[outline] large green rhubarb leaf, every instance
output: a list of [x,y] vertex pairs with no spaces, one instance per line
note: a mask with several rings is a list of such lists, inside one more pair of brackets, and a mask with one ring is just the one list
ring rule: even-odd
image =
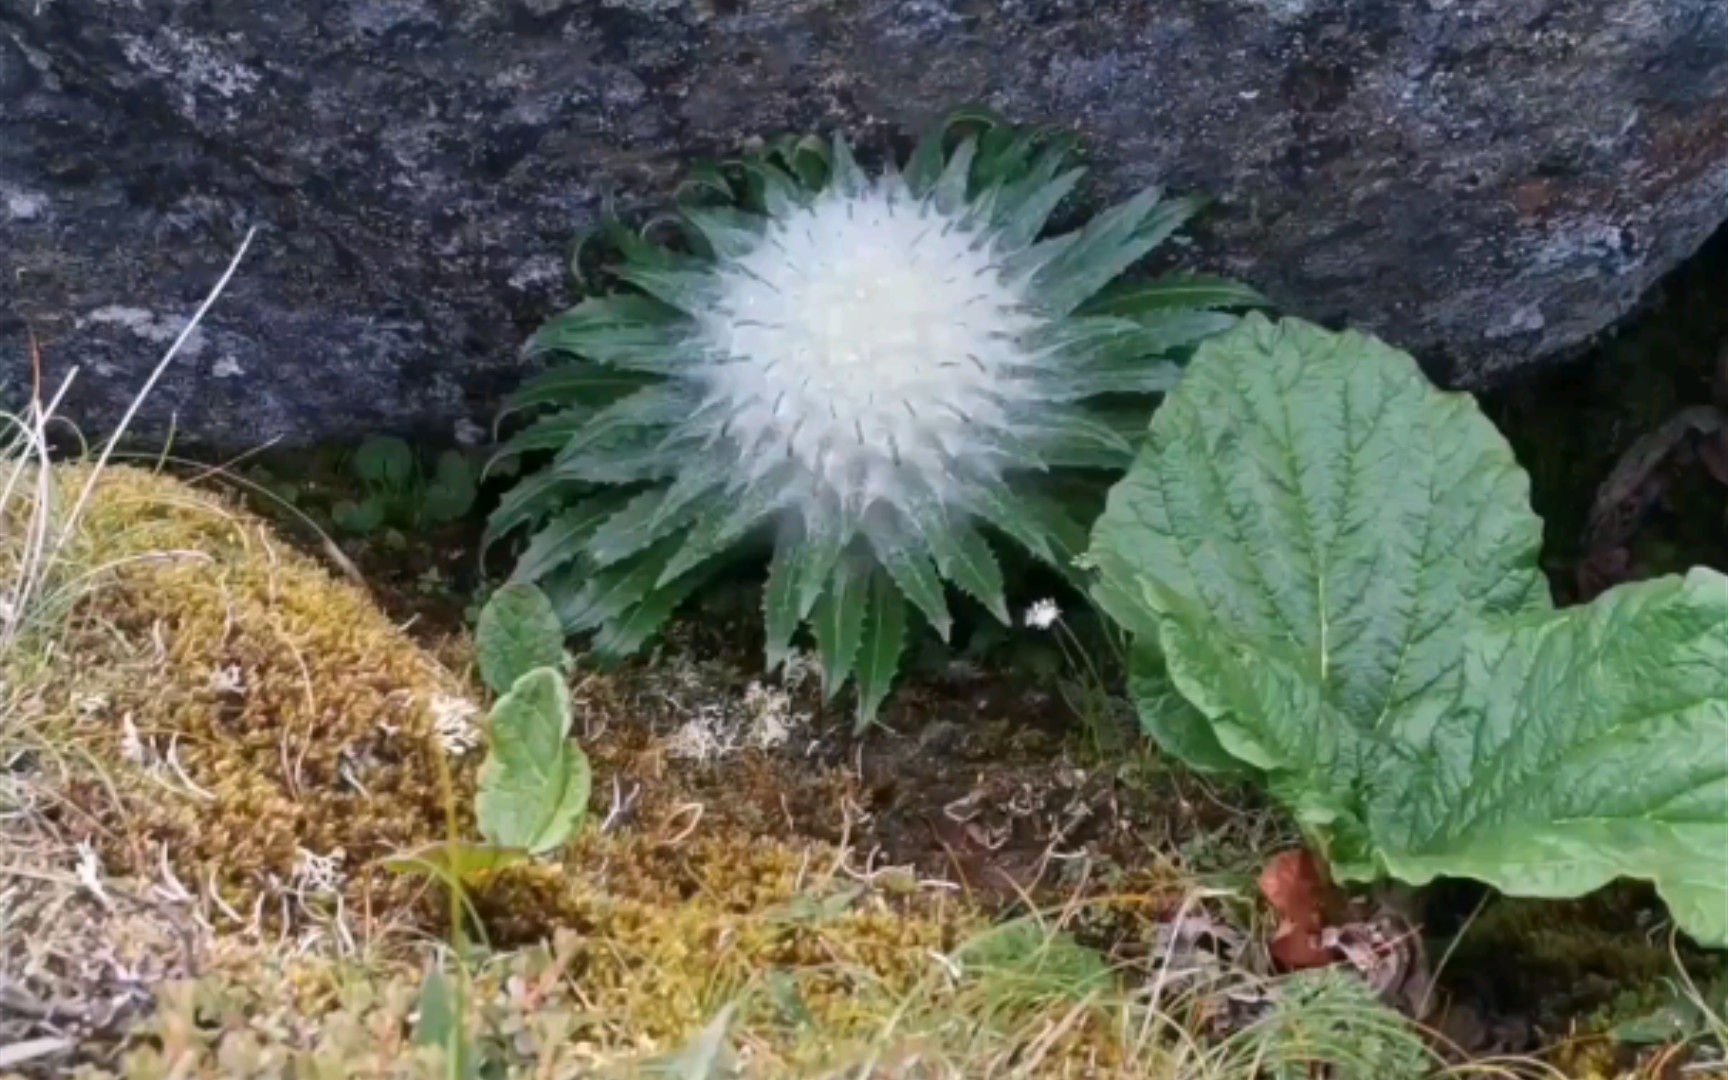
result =
[[1679,924],[1703,943],[1728,947],[1728,577],[1697,569],[1690,574],[1623,586],[1578,609],[1486,625],[1466,643],[1464,693],[1424,741],[1388,747],[1373,778],[1369,817],[1380,862],[1392,876],[1418,885],[1440,875],[1476,878],[1514,894],[1556,897],[1580,895],[1622,876],[1652,880]]
[[1258,773],[1347,878],[1470,876],[1523,896],[1575,896],[1623,875],[1655,881],[1682,926],[1702,941],[1728,945],[1728,580],[1712,573],[1621,588],[1584,609],[1552,612],[1536,563],[1541,526],[1527,506],[1527,483],[1503,441],[1467,397],[1434,391],[1409,357],[1365,337],[1254,316],[1205,347],[1156,417],[1135,467],[1113,492],[1092,544],[1099,601],[1136,634],[1134,685],[1146,726],[1173,753],[1212,771]]
[[[1293,783],[1318,817],[1351,812],[1366,740],[1422,720],[1459,681],[1461,633],[1480,615],[1544,609],[1549,605],[1537,561],[1542,526],[1527,504],[1527,482],[1506,443],[1468,397],[1434,391],[1410,357],[1364,336],[1250,315],[1234,330],[1201,346],[1181,384],[1158,410],[1135,466],[1113,490],[1089,555],[1100,572],[1099,601],[1123,625],[1143,637],[1176,612],[1182,625],[1162,642],[1175,686],[1212,719],[1218,740],[1231,755],[1281,786]],[[1240,701],[1250,682],[1266,693],[1311,697],[1306,713],[1291,715],[1289,700]],[[1155,671],[1136,680],[1156,687]]]

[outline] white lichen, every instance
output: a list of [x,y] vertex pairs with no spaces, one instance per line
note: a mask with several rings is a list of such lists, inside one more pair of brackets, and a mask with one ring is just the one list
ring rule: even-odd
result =
[[821,527],[827,514],[858,515],[869,530],[893,529],[929,499],[963,509],[1008,466],[1030,464],[1015,452],[1015,428],[1044,396],[1036,377],[1038,356],[1028,337],[1046,321],[1031,306],[1023,285],[1003,271],[992,233],[909,193],[902,179],[891,175],[858,192],[832,188],[809,204],[770,220],[758,244],[740,257],[720,260],[715,275],[715,302],[698,318],[698,344],[709,361],[701,375],[702,405],[686,425],[740,474],[771,483],[810,526]]
[[297,849],[296,862],[288,888],[294,895],[303,896],[334,895],[340,892],[346,880],[342,868],[345,852],[340,848],[327,855],[320,855],[302,847]]
[[662,748],[668,757],[705,765],[714,763],[730,755],[737,747],[737,726],[728,717],[724,709],[716,705],[699,707],[665,739]]
[[760,750],[774,750],[786,745],[794,735],[810,726],[812,719],[810,712],[797,710],[788,690],[753,681],[746,689],[743,705],[748,724],[745,741],[751,747]]

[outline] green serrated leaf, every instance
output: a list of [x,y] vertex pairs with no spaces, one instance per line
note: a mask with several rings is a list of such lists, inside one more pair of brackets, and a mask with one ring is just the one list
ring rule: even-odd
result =
[[551,518],[533,537],[512,571],[510,581],[517,583],[532,583],[538,581],[554,570],[584,555],[585,549],[600,528],[622,510],[623,493],[611,492],[604,495],[582,501]]
[[1220,743],[1207,717],[1182,696],[1171,681],[1163,655],[1152,635],[1135,639],[1130,656],[1128,692],[1135,706],[1142,730],[1164,750],[1198,772],[1232,779],[1256,777],[1255,771],[1226,751]]
[[855,662],[855,669],[858,682],[858,701],[854,733],[862,733],[875,719],[892,686],[904,648],[907,619],[906,603],[899,586],[888,574],[879,571],[870,576],[868,609]]
[[491,844],[525,849],[532,854],[546,853],[562,845],[575,833],[587,811],[591,780],[587,756],[568,738],[572,723],[570,700],[559,670],[541,667],[526,674],[496,703],[489,720],[490,750],[479,771],[476,814],[481,835]]
[[1023,496],[1005,486],[981,487],[973,493],[975,511],[992,527],[1017,543],[1040,561],[1065,572],[1071,567],[1063,550],[1049,530],[1049,524],[1036,509],[1028,505]]
[[766,223],[762,217],[731,207],[684,207],[681,213],[704,237],[716,255],[722,258],[742,258],[759,246]]
[[1433,390],[1410,357],[1365,337],[1251,315],[1236,330],[1202,347],[1186,379],[1155,416],[1140,461],[1112,494],[1089,556],[1100,572],[1099,600],[1139,637],[1157,641],[1172,683],[1209,725],[1217,751],[1260,773],[1344,880],[1391,874],[1418,886],[1439,876],[1477,878],[1515,896],[1574,897],[1622,876],[1652,881],[1682,928],[1705,945],[1728,945],[1728,765],[1696,748],[1728,745],[1728,578],[1708,570],[1620,587],[1585,606],[1554,613],[1537,563],[1542,527],[1528,506],[1528,484],[1505,442],[1468,397]]
[[861,571],[849,560],[842,559],[835,567],[827,588],[818,599],[812,612],[812,625],[823,666],[823,684],[825,699],[831,699],[851,675],[863,636],[865,620],[869,605],[869,576]]
[[[712,309],[719,300],[716,282],[712,275],[685,270],[674,270],[638,265],[626,265],[613,271],[619,279],[636,286],[658,301],[688,314],[696,314]],[[646,340],[646,330],[639,330],[631,337]],[[609,363],[621,363],[616,360],[604,360]],[[607,340],[613,340],[616,335],[608,335]],[[585,349],[583,355],[591,355]]]
[[[1135,447],[1109,424],[1082,407],[1052,405],[1021,421],[1016,427],[1038,458],[1053,466],[1124,470],[1134,459]],[[1002,511],[1002,514],[1016,517],[1014,524],[1003,525],[995,512],[988,514],[993,523],[1019,540],[1022,528],[1017,521],[1017,511]],[[1026,545],[1037,554],[1039,548]]]
[[944,641],[949,639],[952,627],[952,620],[947,608],[943,585],[936,568],[926,554],[903,543],[887,542],[872,537],[873,546],[879,562],[904,595],[918,608]]
[[563,660],[563,633],[552,604],[541,590],[532,585],[516,583],[503,586],[489,597],[476,624],[475,646],[482,677],[495,693],[507,693],[524,674],[539,667],[557,668]]
[[502,537],[519,528],[543,519],[573,498],[590,489],[588,484],[558,475],[554,469],[543,469],[522,480],[503,496],[490,517],[482,539],[482,551],[488,549]]
[[1150,190],[1096,216],[1080,230],[1074,243],[1038,269],[1030,281],[1040,307],[1058,317],[1069,313],[1169,237],[1184,222],[1204,205],[1200,200],[1182,199],[1162,201],[1158,191]]
[[499,414],[500,420],[521,411],[544,406],[579,406],[591,412],[659,381],[659,376],[637,371],[619,370],[581,362],[566,362],[551,368],[535,376],[505,400]]
[[588,456],[592,448],[609,445],[619,437],[644,438],[655,432],[663,436],[665,431],[689,417],[700,402],[701,390],[693,384],[680,381],[648,385],[600,410],[559,450],[555,460],[560,463],[580,460]]
[[710,512],[721,504],[717,493],[710,492],[686,502],[673,513],[664,513],[669,488],[654,488],[640,493],[596,530],[587,543],[587,552],[594,567],[607,567],[622,561],[684,528],[700,513]]
[[715,576],[723,562],[717,560],[695,568],[668,584],[655,587],[624,614],[605,623],[594,637],[593,651],[604,661],[614,663],[636,653],[655,635],[677,609],[699,588]]
[[850,146],[837,132],[831,139],[830,147],[831,169],[831,186],[841,193],[855,195],[862,192],[868,185],[868,179],[857,164]]
[[[1168,360],[1146,358],[1114,367],[1059,373],[1044,381],[1046,399],[1058,402],[1072,402],[1112,395],[1159,395],[1173,390],[1182,377],[1183,369],[1179,364]],[[1132,457],[1131,451],[1123,458],[1124,448],[1107,449],[1112,440],[1099,443],[1095,440],[1063,440],[1058,441],[1069,453],[1054,453],[1045,459],[1052,466],[1125,468]],[[1104,453],[1095,453],[1088,447],[1104,447]],[[1073,460],[1076,452],[1080,453],[1080,460]]]
[[[623,258],[626,267],[679,274],[698,271],[703,268],[700,260],[652,242],[646,238],[652,223],[637,231],[627,226],[613,213],[608,205],[603,214],[601,227],[607,239]],[[625,297],[644,308],[656,304],[656,297],[625,294],[621,297],[610,297],[606,299],[621,299]],[[614,266],[611,270],[616,277],[620,268]]]
[[597,410],[587,405],[568,406],[559,411],[540,418],[514,435],[500,447],[488,462],[486,468],[487,473],[501,460],[529,453],[560,450],[592,418]]
[[626,484],[666,479],[676,474],[683,458],[680,448],[669,445],[665,428],[639,426],[616,426],[585,446],[582,453],[556,461],[551,471],[558,478],[600,484]]
[[950,520],[946,515],[931,513],[920,517],[916,524],[923,539],[934,557],[941,575],[985,606],[1004,625],[1012,624],[1004,594],[1004,582],[1000,568],[985,538],[967,523]]
[[1089,316],[1100,315],[1139,319],[1184,310],[1246,309],[1270,307],[1271,301],[1251,286],[1225,278],[1207,275],[1181,273],[1167,275],[1150,282],[1123,282],[1106,288],[1081,307],[1082,313]]
[[949,158],[931,189],[930,198],[936,209],[944,215],[958,215],[966,206],[972,165],[977,147],[976,140],[965,139],[956,148]]
[[757,159],[742,162],[749,194],[747,201],[751,206],[758,206],[770,218],[783,219],[794,213],[803,203],[805,197],[795,176],[766,160]]
[[1013,188],[1008,189],[997,199],[996,218],[999,228],[997,241],[1000,249],[1011,253],[1021,251],[1035,240],[1059,205],[1076,187],[1087,170],[1076,167],[1045,182],[1030,187],[1023,193]]
[[838,521],[827,514],[814,519],[815,532],[806,536],[801,545],[805,550],[795,567],[798,576],[795,588],[800,621],[809,618],[820,596],[826,589],[838,562],[856,534],[856,522]]
[[702,197],[720,200],[723,205],[735,202],[736,194],[725,174],[717,164],[710,162],[700,162],[690,167],[685,178],[674,190],[674,199],[683,204],[693,204]]
[[663,570],[657,586],[664,586],[739,542],[752,530],[764,523],[780,505],[785,496],[786,485],[771,480],[753,485],[744,491],[727,496],[717,492],[712,496],[716,504],[697,516],[695,525],[688,534],[684,545]]
[[543,586],[557,611],[561,625],[567,634],[581,633],[620,619],[653,591],[662,570],[682,542],[681,537],[668,536],[635,556],[587,575],[579,582],[549,579]]
[[[1099,601],[1131,633],[1160,635],[1176,687],[1214,721],[1222,745],[1241,761],[1270,773],[1300,773],[1306,811],[1318,817],[1355,815],[1351,792],[1368,733],[1424,714],[1457,683],[1463,630],[1483,616],[1547,606],[1537,561],[1542,525],[1528,507],[1527,482],[1500,436],[1466,397],[1433,391],[1410,357],[1358,334],[1336,335],[1291,319],[1277,325],[1251,314],[1237,329],[1202,346],[1183,381],[1155,415],[1135,468],[1112,492],[1088,556],[1100,573]],[[1246,674],[1230,676],[1237,709],[1250,689],[1295,694],[1279,664],[1288,657],[1301,675],[1324,683],[1325,714],[1241,714],[1220,726],[1224,701],[1203,687],[1197,656],[1176,649],[1167,627],[1179,605],[1185,619],[1206,613],[1208,641],[1260,642]]]
[[[523,347],[526,359],[555,354],[633,370],[662,373],[677,370],[677,365],[668,362],[689,333],[689,324],[678,308],[653,297],[630,293],[615,293],[588,299],[543,324]],[[656,280],[663,274],[680,281],[688,272],[637,266],[631,272]],[[554,398],[558,404],[587,398]]]
[[904,181],[914,197],[922,198],[927,196],[943,174],[948,155],[946,148],[949,135],[959,126],[968,124],[986,128],[995,127],[1001,119],[992,111],[977,106],[964,106],[951,111],[938,122],[930,127],[920,139],[904,169]]
[[1557,898],[1581,896],[1622,877],[1652,881],[1680,927],[1706,947],[1728,947],[1728,577],[1700,568],[1690,573],[1620,586],[1585,606],[1482,624],[1463,642],[1463,691],[1455,705],[1415,728],[1387,724],[1386,733],[1400,751],[1382,751],[1367,767],[1370,830],[1378,864],[1340,866],[1344,877],[1372,876],[1382,869],[1415,886],[1442,876],[1482,880],[1510,895]]
[[804,135],[790,148],[789,159],[791,170],[805,188],[813,192],[822,190],[827,183],[830,171],[830,158],[827,144],[815,135]]
[[1026,129],[1004,126],[996,126],[984,131],[978,138],[978,149],[972,173],[975,184],[981,189],[999,190],[1024,174],[1038,141],[1037,133]]
[[[1049,495],[1034,491],[1024,491],[1017,494],[1017,513],[1030,524],[1049,546],[1054,559],[1053,566],[1065,575],[1078,592],[1085,594],[1091,589],[1091,578],[1076,565],[1085,553],[1090,541],[1089,530],[1071,511],[1075,501],[1065,502]],[[1096,512],[1088,511],[1088,520]]]
[[790,653],[791,643],[803,621],[804,613],[799,610],[798,595],[801,561],[809,559],[814,552],[799,536],[783,536],[777,544],[769,566],[763,596],[766,666],[769,673],[778,670]]

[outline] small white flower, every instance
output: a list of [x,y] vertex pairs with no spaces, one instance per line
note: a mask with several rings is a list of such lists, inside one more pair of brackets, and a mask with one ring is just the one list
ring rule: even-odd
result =
[[434,734],[444,752],[451,757],[461,757],[480,744],[481,735],[475,720],[479,710],[474,704],[462,698],[440,693],[432,698],[431,707],[434,724]]
[[1042,631],[1050,629],[1060,618],[1061,614],[1059,607],[1053,599],[1046,598],[1035,602],[1026,610],[1024,622],[1030,628]]

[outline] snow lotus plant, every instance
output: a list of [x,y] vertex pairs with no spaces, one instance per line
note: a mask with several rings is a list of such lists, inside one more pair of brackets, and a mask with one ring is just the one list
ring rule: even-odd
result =
[[[1004,583],[986,529],[1067,570],[1085,542],[1085,528],[1039,483],[1065,470],[1124,469],[1150,402],[1176,383],[1185,349],[1236,322],[1228,310],[1259,303],[1253,291],[1226,281],[1181,275],[1128,286],[1115,279],[1169,237],[1199,206],[1148,190],[1065,234],[1045,237],[1046,224],[1083,174],[1068,165],[1073,140],[968,115],[953,118],[921,142],[905,166],[867,176],[843,140],[783,140],[737,163],[702,169],[682,188],[677,212],[636,234],[609,220],[602,233],[616,257],[593,294],[537,331],[527,349],[555,363],[512,398],[507,409],[545,412],[503,448],[504,457],[551,451],[552,463],[522,480],[492,518],[489,538],[532,530],[513,577],[544,589],[567,633],[594,632],[593,649],[608,658],[642,647],[681,602],[732,558],[772,549],[764,603],[769,667],[779,664],[802,625],[813,629],[829,694],[855,676],[860,724],[869,722],[887,693],[914,616],[946,637],[952,624],[947,587],[957,586],[1006,622]],[[1131,423],[1112,422],[1126,403]]]
[[1441,876],[1476,878],[1517,896],[1572,897],[1624,876],[1653,881],[1680,926],[1703,944],[1728,946],[1728,578],[1708,570],[1618,587],[1586,606],[1555,611],[1537,562],[1542,529],[1508,445],[1467,396],[1435,391],[1410,357],[1366,337],[1254,316],[1199,349],[1180,386],[1159,408],[1135,465],[1113,489],[1085,560],[1098,570],[1097,599],[1134,634],[1132,687],[1145,726],[1167,750],[1203,770],[1257,777],[1289,809],[1341,878],[1363,881],[1388,875],[1418,885]]

